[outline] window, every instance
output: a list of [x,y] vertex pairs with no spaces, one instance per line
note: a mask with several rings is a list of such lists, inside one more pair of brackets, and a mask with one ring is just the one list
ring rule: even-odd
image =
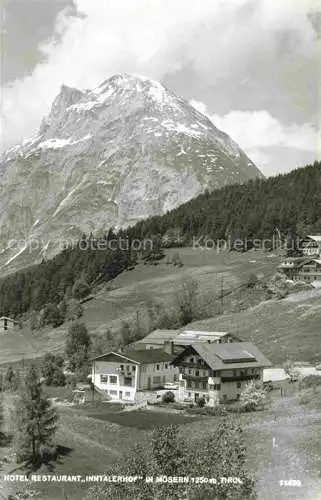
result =
[[125,392],[125,396],[126,398],[130,398],[131,393],[129,392]]
[[111,395],[117,395],[117,391],[115,390],[110,390],[109,393]]
[[216,391],[220,391],[221,387],[221,385],[219,384],[214,384],[214,390]]
[[135,372],[136,371],[136,367],[134,364],[132,367],[132,371]]
[[190,368],[188,371],[189,376],[190,375],[192,374],[192,370]]
[[194,358],[192,358],[194,357],[190,358],[190,363],[194,363]]
[[8,328],[8,320],[6,319],[4,319],[4,330],[7,330]]
[[159,371],[160,370],[160,366],[158,363],[156,366],[156,370]]
[[199,388],[199,383],[197,382],[196,381],[194,386],[196,390],[197,389]]
[[237,388],[240,389],[241,387],[241,382],[237,382]]
[[111,375],[110,376],[110,384],[117,384],[117,376]]
[[132,378],[130,377],[125,377],[124,380],[124,385],[127,386],[131,386],[132,384]]
[[201,384],[201,388],[205,390],[207,389],[207,382],[202,382]]
[[186,385],[187,388],[192,388],[191,383],[191,381],[189,380],[187,380]]
[[154,376],[153,379],[153,384],[161,384],[161,377],[159,376]]
[[165,364],[165,369],[168,369],[168,364]]
[[106,375],[101,374],[100,377],[100,383],[107,383],[108,381],[108,376]]
[[214,390],[214,385],[213,384],[209,384],[208,388],[210,392],[211,391]]
[[199,370],[196,370],[195,375],[198,376],[199,376]]
[[124,365],[120,365],[120,370],[123,371],[124,371]]

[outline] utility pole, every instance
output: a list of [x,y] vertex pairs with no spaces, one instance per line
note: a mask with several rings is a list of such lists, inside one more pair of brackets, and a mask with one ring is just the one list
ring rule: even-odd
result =
[[93,371],[92,388],[92,403],[94,402],[95,392],[95,360],[93,363]]
[[223,289],[224,291],[223,284],[223,276],[221,273],[220,280],[220,303],[221,315],[223,312]]

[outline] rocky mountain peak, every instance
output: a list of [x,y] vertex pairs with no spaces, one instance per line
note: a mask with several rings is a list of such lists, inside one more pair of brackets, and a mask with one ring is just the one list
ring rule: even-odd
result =
[[[0,234],[0,273],[42,259],[44,250],[49,257],[59,250],[59,242],[78,239],[83,233],[107,230],[111,226],[126,226],[151,215],[162,214],[208,189],[218,188],[230,183],[239,183],[262,175],[249,158],[229,136],[215,127],[209,120],[185,101],[158,82],[140,76],[123,73],[109,78],[92,90],[79,90],[63,85],[40,129],[37,137],[7,151],[0,162]],[[25,248],[6,248],[6,242],[17,238],[25,242]],[[41,243],[38,249],[28,253],[28,242],[34,239]]]
[[53,102],[50,113],[43,121],[40,128],[39,134],[43,136],[49,128],[53,128],[58,129],[60,123],[63,118],[65,112],[68,107],[75,104],[81,100],[85,96],[85,92],[75,88],[69,87],[63,84],[62,83],[59,93]]

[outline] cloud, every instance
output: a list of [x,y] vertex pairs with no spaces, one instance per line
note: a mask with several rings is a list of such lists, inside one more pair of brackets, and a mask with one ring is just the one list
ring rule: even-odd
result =
[[[46,114],[62,83],[80,88],[93,88],[113,74],[120,72],[135,72],[160,80],[166,75],[187,66],[193,67],[202,81],[224,88],[224,80],[228,79],[238,85],[240,71],[245,68],[252,79],[262,79],[262,85],[271,86],[271,79],[274,74],[282,74],[285,80],[292,75],[298,61],[308,62],[306,80],[311,82],[316,48],[316,34],[306,15],[311,9],[307,2],[299,2],[296,8],[290,0],[275,2],[268,0],[144,0],[74,0],[79,15],[71,15],[69,10],[62,11],[57,18],[54,37],[42,43],[39,48],[45,57],[45,61],[38,64],[31,75],[6,85],[2,90],[2,147],[8,147],[28,137],[37,130],[42,118]],[[241,120],[241,115],[222,117],[226,126],[234,119]],[[256,118],[261,124],[265,119],[260,115]]]
[[190,104],[211,120],[216,127],[230,135],[259,167],[269,167],[271,159],[267,153],[271,148],[284,149],[292,149],[297,152],[298,158],[303,153],[312,153],[312,157],[317,158],[318,152],[318,148],[321,144],[321,139],[315,127],[308,123],[300,124],[293,123],[288,125],[282,123],[268,112],[264,110],[254,111],[232,111],[223,116],[211,114],[207,107],[204,103],[196,101],[191,101]]

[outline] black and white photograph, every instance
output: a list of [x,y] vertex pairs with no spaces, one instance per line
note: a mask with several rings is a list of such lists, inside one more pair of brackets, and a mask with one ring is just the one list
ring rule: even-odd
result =
[[0,500],[321,500],[321,0],[0,0]]

